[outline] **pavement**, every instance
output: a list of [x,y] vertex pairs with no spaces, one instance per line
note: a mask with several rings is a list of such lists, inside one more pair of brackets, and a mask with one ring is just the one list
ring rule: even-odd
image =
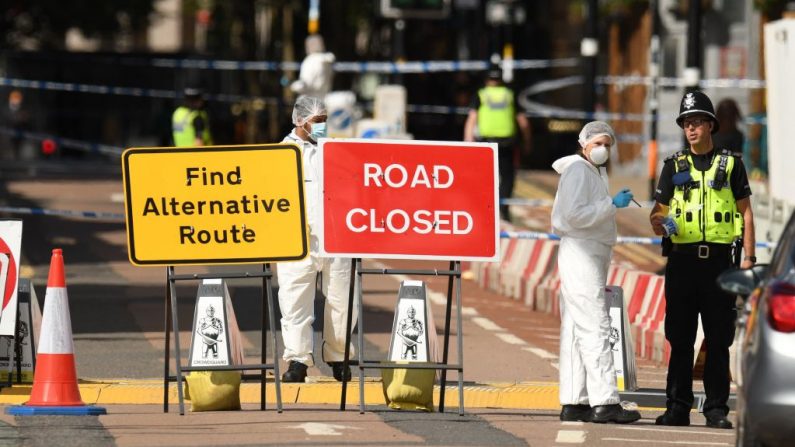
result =
[[[282,384],[283,413],[276,412],[273,376],[268,371],[265,412],[260,410],[258,381],[241,384],[242,412],[190,412],[190,401],[186,401],[187,416],[180,416],[175,383],[168,386],[169,406],[165,414],[163,404],[164,334],[164,268],[136,268],[127,261],[125,227],[120,221],[41,214],[16,216],[24,219],[22,276],[31,278],[40,302],[44,298],[51,248],[63,247],[79,385],[84,402],[106,407],[108,415],[79,417],[49,416],[25,417],[0,414],[0,445],[29,446],[112,446],[393,445],[555,445],[576,443],[599,447],[622,445],[733,445],[734,432],[705,429],[703,417],[693,412],[691,427],[655,427],[653,419],[661,413],[660,400],[622,396],[639,404],[643,420],[626,426],[561,422],[558,417],[557,362],[559,321],[555,314],[534,310],[518,300],[479,286],[467,270],[462,281],[462,333],[451,327],[450,361],[464,364],[464,416],[458,416],[457,374],[448,372],[444,414],[390,410],[385,404],[379,370],[365,370],[365,413],[359,413],[358,379],[349,384],[345,411],[339,411],[341,384],[332,379],[330,368],[320,360],[310,368],[307,384]],[[86,210],[114,214],[123,213],[122,188],[118,170],[81,163],[37,167],[35,175],[0,169],[0,204],[56,210]],[[399,281],[418,278],[426,282],[439,336],[444,330],[447,278],[433,276],[367,275],[363,282],[365,359],[384,359],[388,351]],[[259,362],[261,351],[261,287],[257,280],[243,279],[229,284],[247,361]],[[552,200],[558,176],[550,172],[528,171],[520,173],[516,197]],[[664,264],[654,246],[617,246],[614,261],[655,272]],[[195,283],[178,287],[181,348],[188,352],[196,291]],[[549,231],[549,206],[513,208],[513,224],[520,230]],[[661,363],[637,358],[638,384],[641,390],[661,392],[665,385],[665,368]],[[627,208],[617,215],[620,235],[650,236],[647,209]],[[366,268],[448,269],[446,262],[379,259],[366,261]],[[18,405],[29,398],[31,385],[17,384],[0,388],[0,406]],[[613,176],[611,190],[627,187],[644,192],[645,179],[629,176]],[[315,321],[315,347],[320,348],[323,320]],[[457,335],[463,336],[463,352],[456,352]],[[434,387],[434,403],[438,410],[439,384]],[[316,300],[316,313],[322,312],[323,299]],[[207,272],[215,269],[203,267],[190,271]],[[278,324],[274,336],[281,342]],[[172,354],[169,371],[175,371]]]
[[[524,377],[510,365],[518,359],[513,353],[484,369],[479,363],[466,364],[466,384],[463,395],[466,408],[520,408],[557,409],[557,317],[533,311],[510,299],[481,289],[471,281],[464,279],[465,311],[469,312],[465,332],[480,331],[496,335],[503,343],[532,358],[532,364],[541,361],[540,373]],[[164,383],[158,377],[110,379],[105,377],[125,377],[125,372],[111,371],[110,376],[82,379],[80,389],[86,403],[102,405],[111,404],[162,404]],[[327,368],[323,365],[310,369],[310,382],[303,384],[282,384],[283,404],[338,404],[340,400],[340,384],[331,379]],[[515,197],[550,200],[554,197],[558,176],[550,171],[524,171],[519,173]],[[629,263],[647,271],[657,271],[664,265],[655,247],[623,246],[616,249],[615,261]],[[548,231],[550,206],[530,207],[512,206],[513,223],[519,228],[535,231]],[[652,236],[647,223],[648,209],[627,208],[618,214],[619,234],[630,236]],[[10,191],[28,194],[42,206],[96,207],[97,204],[56,204],[47,195],[56,185],[37,182],[21,182]],[[374,297],[380,293],[395,294],[399,278],[381,277],[369,286],[365,284],[365,304],[387,313],[391,311],[391,303],[385,305]],[[161,274],[151,276],[152,269],[132,268],[124,259],[108,263],[101,268],[118,273],[137,284],[162,282]],[[646,389],[660,389],[664,378],[664,368],[657,364],[640,360],[638,364],[639,384]],[[70,284],[102,282],[96,265],[67,265]],[[647,180],[634,176],[611,178],[612,191],[630,187],[639,199],[646,199],[640,191],[648,190]],[[365,383],[365,405],[384,405],[381,378],[370,376]],[[19,404],[26,400],[31,387],[23,385],[0,389],[0,404]],[[446,281],[426,279],[436,298],[436,315],[442,315]],[[259,384],[243,383],[241,390],[242,403],[259,403]],[[97,336],[87,337],[76,331],[75,341],[79,351],[96,351]],[[445,406],[457,408],[458,400],[455,373],[450,374]],[[367,263],[388,267],[418,268],[418,261],[374,260]],[[36,265],[26,265],[25,272],[34,278],[46,278],[47,263],[42,262]],[[387,339],[381,332],[367,339],[379,351],[384,351]],[[358,381],[354,380],[348,391],[348,404],[358,404]],[[254,340],[247,345],[248,354],[257,352],[257,331],[244,332],[247,339]],[[148,332],[144,336],[156,347],[162,347],[162,333]],[[95,185],[76,186],[74,198],[86,197]],[[465,350],[486,336],[467,334]],[[268,404],[275,404],[272,377],[266,393]],[[172,383],[169,388],[170,402],[176,402],[176,386]],[[81,362],[81,370],[109,370]],[[107,205],[98,211],[111,211],[120,207]],[[470,349],[480,356],[485,348]],[[69,244],[69,240],[60,235],[59,242]],[[126,242],[122,240],[109,240],[113,245]],[[185,332],[181,340],[186,341],[190,338]],[[437,384],[435,394],[438,403],[439,388]],[[147,306],[145,312],[150,312],[153,307]]]

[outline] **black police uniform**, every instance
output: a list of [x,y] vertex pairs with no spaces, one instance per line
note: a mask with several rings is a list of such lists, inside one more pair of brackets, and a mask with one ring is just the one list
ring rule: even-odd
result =
[[[736,312],[733,297],[722,291],[715,282],[719,274],[732,266],[730,244],[711,244],[708,256],[696,249],[695,244],[673,245],[669,253],[665,273],[665,291],[666,301],[665,334],[671,345],[671,355],[669,360],[666,391],[668,411],[683,417],[688,416],[694,400],[692,388],[692,376],[694,353],[699,314],[702,322],[707,350],[703,381],[707,397],[703,409],[705,415],[716,414],[727,415],[729,410],[727,404],[730,389],[729,368],[729,349],[734,339]],[[674,194],[673,176],[676,171],[674,157],[669,157],[664,164],[654,198],[659,203],[668,205]],[[734,165],[729,177],[729,186],[736,201],[749,197],[751,193],[745,168],[740,158],[734,157]],[[695,99],[692,94],[687,102],[684,97],[677,124],[681,124],[686,115],[701,113],[714,116],[711,101],[702,93],[696,91]],[[691,154],[694,168],[700,171],[707,171],[720,157],[721,150],[714,149],[708,153],[699,155]],[[691,190],[691,194],[699,194],[701,188],[710,186],[701,184]]]
[[[729,395],[729,348],[733,341],[736,316],[733,297],[722,291],[715,282],[719,274],[733,265],[728,244],[721,250],[715,243],[707,258],[700,258],[696,250],[675,245],[669,254],[665,272],[665,289],[666,301],[665,334],[671,345],[666,391],[668,409],[677,412],[689,412],[694,399],[692,388],[692,374],[694,353],[699,313],[702,320],[707,349],[706,363],[704,370],[704,384],[707,397],[703,411],[720,410],[725,416],[729,410],[727,403]],[[665,162],[655,194],[655,201],[667,205],[675,193],[672,178],[675,171],[675,162],[670,159]],[[746,172],[741,160],[735,156],[734,166],[729,177],[730,187],[736,201],[751,196]],[[694,167],[700,171],[708,171],[715,159],[716,149],[706,154],[692,156]],[[692,194],[699,194],[698,190],[692,190]]]

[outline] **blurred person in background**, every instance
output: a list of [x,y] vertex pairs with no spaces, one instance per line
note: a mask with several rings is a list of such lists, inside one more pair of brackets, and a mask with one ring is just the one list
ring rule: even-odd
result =
[[580,148],[576,154],[563,157],[553,163],[552,168],[561,175],[552,210],[552,231],[561,238],[559,247],[558,264],[561,281],[561,326],[560,330],[559,395],[562,408],[560,415],[561,421],[579,421],[601,423],[631,423],[641,418],[639,411],[621,406],[616,381],[616,374],[610,342],[611,326],[608,301],[605,289],[612,251],[617,239],[616,214],[618,209],[627,207],[633,197],[629,189],[623,189],[614,196],[610,197],[605,163],[616,140],[614,131],[607,123],[596,121],[585,124],[579,135]]
[[172,116],[172,133],[174,146],[182,147],[205,146],[212,145],[213,143],[209,126],[209,118],[205,108],[205,104],[204,93],[202,89],[195,87],[189,87],[184,90],[184,104],[176,109]]
[[[281,325],[284,348],[283,359],[288,362],[288,368],[281,378],[285,382],[305,382],[308,367],[314,365],[313,350],[313,323],[315,319],[314,308],[317,274],[321,274],[322,292],[325,297],[322,358],[332,369],[334,378],[338,381],[349,381],[351,377],[351,368],[343,370],[351,263],[349,258],[318,257],[319,240],[316,233],[321,219],[319,206],[322,199],[322,188],[319,182],[321,165],[318,148],[318,140],[326,136],[327,110],[321,98],[301,95],[296,101],[292,114],[293,130],[285,137],[284,142],[294,143],[301,148],[304,173],[307,223],[309,228],[310,254],[301,261],[280,263],[278,267],[279,292],[278,297],[282,316]],[[353,308],[352,326],[356,324],[356,308]],[[351,344],[351,357],[354,352]]]
[[[529,153],[531,149],[531,130],[529,121],[515,101],[513,91],[503,84],[501,71],[493,69],[488,72],[487,79],[484,86],[473,99],[464,128],[464,141],[492,142],[498,144],[498,160],[500,181],[499,186],[499,196],[500,200],[512,197],[515,181],[515,171],[518,164],[519,154],[516,150],[517,146],[517,125],[521,134],[524,153]],[[508,205],[500,204],[501,218],[510,222],[510,217]]]
[[29,129],[30,119],[30,115],[24,104],[24,96],[21,91],[14,89],[9,94],[7,107],[4,111],[3,121],[8,124],[13,132],[9,139],[12,152],[11,157],[15,160],[20,160],[22,155],[22,148],[24,139],[21,134]]
[[297,94],[317,97],[322,99],[332,89],[333,73],[333,64],[335,60],[334,54],[330,52],[326,52],[323,38],[320,35],[314,34],[307,37],[305,41],[305,47],[306,55],[300,66],[299,79],[295,81],[291,84],[291,90]]
[[738,156],[742,156],[745,142],[745,137],[742,131],[737,127],[742,118],[738,105],[733,99],[726,98],[720,101],[717,106],[716,113],[716,117],[719,124],[718,130],[712,137],[714,147],[718,149],[726,149]]

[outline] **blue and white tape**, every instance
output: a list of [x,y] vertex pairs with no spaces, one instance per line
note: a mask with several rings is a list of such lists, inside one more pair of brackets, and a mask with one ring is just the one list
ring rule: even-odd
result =
[[[527,231],[500,231],[500,238],[505,239],[519,239],[542,240],[560,240],[560,236],[550,233]],[[617,236],[617,243],[620,244],[660,245],[662,239],[659,237],[646,237],[624,236]],[[758,242],[754,245],[758,248],[768,248],[772,249],[776,247],[776,242]]]
[[35,215],[56,216],[65,217],[106,220],[111,221],[125,221],[125,214],[107,212],[85,211],[61,210],[53,210],[40,208],[20,207],[0,206],[0,212],[12,214]]
[[[334,72],[363,73],[401,74],[446,72],[484,71],[490,68],[490,62],[481,60],[437,60],[433,61],[414,61],[398,62],[386,61],[336,62],[332,64]],[[176,59],[158,58],[152,60],[152,66],[164,68],[236,71],[299,71],[301,62],[245,61],[198,59]],[[548,59],[531,59],[511,61],[511,65],[514,70],[536,69],[554,67],[575,67],[579,65],[579,58]]]
[[48,134],[36,132],[21,131],[6,127],[0,127],[0,134],[22,139],[41,142],[45,140],[53,140],[57,147],[63,147],[80,150],[85,152],[115,156],[120,157],[125,148],[120,147],[90,142],[69,138],[60,137]]
[[[31,207],[22,207],[0,206],[0,213],[31,215],[41,215],[103,220],[112,221],[125,221],[125,215],[120,213],[89,211],[61,210],[55,210]],[[555,240],[560,240],[560,236],[550,233],[527,231],[500,231],[500,238],[507,239]],[[632,244],[657,245],[661,243],[661,238],[657,237],[653,238],[648,237],[618,236],[617,241],[618,244]],[[761,242],[757,242],[755,247],[762,248],[775,248],[775,243]]]

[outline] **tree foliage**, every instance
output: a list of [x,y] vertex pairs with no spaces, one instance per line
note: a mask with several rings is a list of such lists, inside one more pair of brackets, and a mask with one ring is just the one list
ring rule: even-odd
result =
[[14,48],[31,47],[37,49],[58,49],[64,47],[66,31],[72,28],[79,28],[86,37],[97,38],[108,41],[121,32],[137,33],[147,28],[156,0],[0,0],[0,10],[4,11],[0,21],[0,38],[5,48]]

